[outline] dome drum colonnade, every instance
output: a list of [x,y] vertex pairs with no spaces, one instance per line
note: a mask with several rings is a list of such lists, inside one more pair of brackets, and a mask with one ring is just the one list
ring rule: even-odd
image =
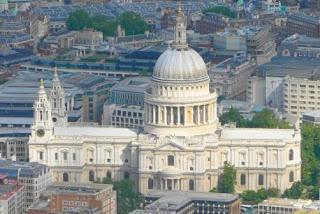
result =
[[160,56],[154,68],[153,74],[151,79],[152,83],[145,93],[145,132],[152,133],[158,135],[199,135],[214,132],[218,122],[216,114],[216,92],[211,93],[209,87],[209,79],[206,66],[202,58],[198,53],[188,46],[186,39],[186,18],[181,9],[179,9],[176,24],[173,44]]

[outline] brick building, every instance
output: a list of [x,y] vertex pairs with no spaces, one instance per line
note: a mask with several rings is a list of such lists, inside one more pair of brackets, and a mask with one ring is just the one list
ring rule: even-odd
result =
[[105,184],[85,183],[70,184],[66,183],[54,183],[53,185],[48,187],[47,190],[42,193],[39,201],[33,203],[26,213],[31,214],[38,214],[61,213],[61,212],[68,213],[88,213],[111,214],[116,214],[117,210],[116,199],[116,192],[112,190],[112,185]]

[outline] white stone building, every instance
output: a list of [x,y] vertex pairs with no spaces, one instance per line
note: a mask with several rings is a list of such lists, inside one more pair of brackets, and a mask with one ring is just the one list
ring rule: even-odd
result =
[[[92,127],[64,122],[63,123],[52,122],[52,113],[62,106],[53,106],[44,89],[43,84],[40,85],[39,95],[34,105],[34,121],[29,142],[29,151],[30,161],[35,161],[49,165],[53,174],[54,182],[83,182],[92,181],[108,177],[116,180],[127,178],[134,180],[139,191],[143,193],[153,190],[208,191],[217,185],[218,177],[221,172],[225,161],[229,162],[237,168],[237,185],[235,189],[239,192],[249,189],[256,190],[262,188],[279,188],[282,192],[294,182],[300,180],[301,159],[300,154],[300,129],[243,129],[220,127],[217,115],[217,97],[216,92],[209,89],[209,79],[205,63],[198,53],[189,47],[186,41],[186,18],[181,10],[177,15],[174,43],[160,56],[155,66],[150,86],[145,90],[145,124],[143,132],[125,128]],[[61,119],[57,118],[57,121],[65,121]]]

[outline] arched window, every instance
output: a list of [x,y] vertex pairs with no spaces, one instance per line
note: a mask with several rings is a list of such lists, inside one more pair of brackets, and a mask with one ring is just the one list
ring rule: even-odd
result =
[[194,191],[194,180],[190,179],[189,182],[189,189],[190,191]]
[[173,155],[169,155],[168,158],[168,166],[174,166],[174,156]]
[[94,173],[91,169],[91,171],[89,171],[89,181],[94,181],[94,176],[95,178]]
[[153,189],[153,180],[154,179],[150,178],[148,180],[148,187],[149,191],[151,189]]
[[293,149],[290,149],[289,152],[289,160],[293,160],[294,158],[294,153]]
[[261,173],[258,177],[258,185],[264,185],[264,177]]
[[69,181],[69,177],[68,173],[63,173],[63,180],[64,182],[68,182]]
[[129,172],[124,172],[124,179],[129,179],[130,177],[130,176]]
[[289,182],[294,182],[294,173],[291,171],[289,174]]
[[111,179],[112,177],[112,173],[109,171],[107,171],[106,176],[107,178]]
[[240,183],[241,185],[245,185],[246,183],[246,175],[245,174],[241,174],[240,177]]

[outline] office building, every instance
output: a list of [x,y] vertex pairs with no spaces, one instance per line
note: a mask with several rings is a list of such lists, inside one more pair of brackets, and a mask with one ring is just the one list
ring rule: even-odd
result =
[[150,77],[130,77],[121,81],[115,85],[111,89],[111,99],[104,104],[103,125],[111,125],[114,127],[137,128],[143,128],[144,124],[144,93],[145,89],[149,86],[150,82]]
[[294,13],[296,14],[289,15],[287,19],[286,29],[287,31],[287,35],[290,36],[294,34],[307,35],[305,36],[311,37],[320,38],[320,26],[319,17],[307,15],[302,13]]
[[25,200],[24,193],[24,189],[25,187],[21,185],[15,180],[9,180],[7,175],[5,174],[0,173],[0,213],[3,214],[23,214],[25,210],[24,211]]
[[40,193],[46,189],[46,187],[50,185],[52,181],[51,173],[48,167],[42,164],[36,163],[22,162],[18,162],[0,159],[0,173],[8,175],[8,179],[12,179],[17,180],[18,183],[24,187],[23,192],[24,190],[24,199],[23,210],[26,210],[31,204],[39,199]]

